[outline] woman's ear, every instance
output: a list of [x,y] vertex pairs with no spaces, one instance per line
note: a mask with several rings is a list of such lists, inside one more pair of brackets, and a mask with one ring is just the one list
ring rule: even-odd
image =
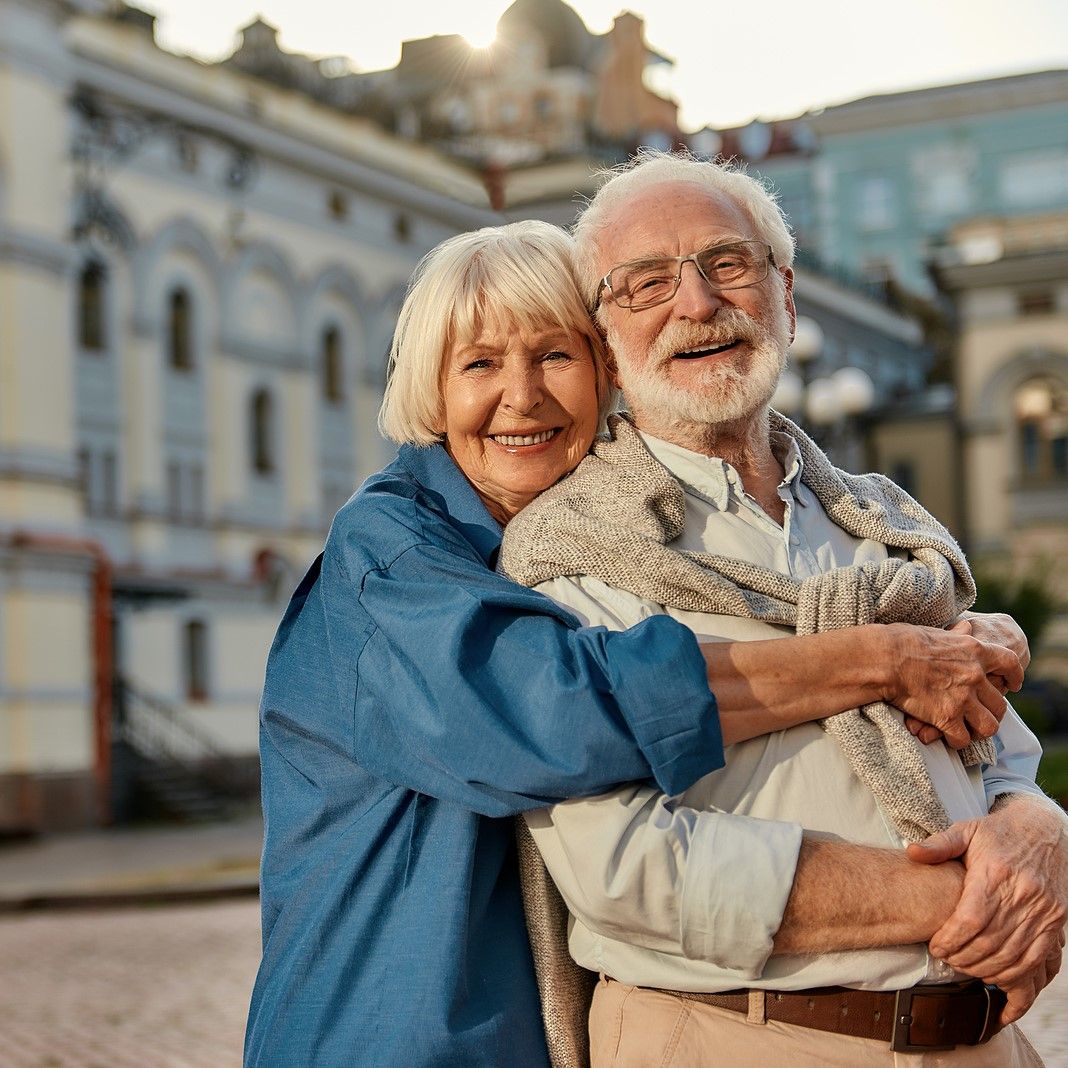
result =
[[434,434],[444,441],[446,434],[446,430],[444,409],[443,405],[439,405],[438,410],[433,417],[429,420],[428,429]]

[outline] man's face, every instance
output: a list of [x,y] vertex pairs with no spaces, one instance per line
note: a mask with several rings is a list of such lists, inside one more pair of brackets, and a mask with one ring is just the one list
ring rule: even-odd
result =
[[[685,263],[676,296],[664,303],[635,312],[617,306],[606,289],[598,316],[616,363],[616,378],[639,427],[654,429],[681,423],[719,424],[749,418],[761,413],[769,401],[782,370],[793,329],[792,271],[772,268],[764,281],[746,288],[714,292],[692,263]],[[619,264],[660,256],[684,256],[723,243],[762,240],[748,216],[727,196],[690,183],[672,182],[652,186],[620,205],[598,237],[599,273],[604,274]]]

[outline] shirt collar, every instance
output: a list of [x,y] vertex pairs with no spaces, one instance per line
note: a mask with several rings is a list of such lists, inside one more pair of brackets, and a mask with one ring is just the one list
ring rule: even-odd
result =
[[427,446],[403,445],[398,452],[397,462],[407,469],[442,514],[460,530],[490,567],[494,567],[503,534],[502,527],[489,513],[474,489],[441,444]]
[[[721,511],[726,509],[732,489],[740,497],[744,491],[737,471],[723,459],[696,452],[638,430],[639,434],[650,453],[693,493]],[[785,472],[781,486],[789,488],[801,504],[805,503],[799,492],[803,460],[796,442],[792,437],[780,431],[771,433],[770,441],[773,453],[782,464]]]
[[781,431],[772,431],[770,438],[772,452],[782,464],[785,474],[779,486],[789,490],[797,501],[804,507],[808,503],[801,491],[801,479],[803,471],[803,458],[795,439]]

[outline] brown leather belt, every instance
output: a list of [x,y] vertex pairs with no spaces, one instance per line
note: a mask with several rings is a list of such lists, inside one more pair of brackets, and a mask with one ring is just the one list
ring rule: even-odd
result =
[[[889,1042],[892,1052],[914,1052],[951,1049],[957,1045],[978,1045],[991,1039],[1000,1029],[999,1018],[1006,1001],[1003,991],[974,980],[950,984],[917,986],[901,991],[882,992],[830,987],[793,992],[765,991],[764,1018],[833,1033]],[[643,988],[742,1014],[749,1013],[749,990],[705,993]]]

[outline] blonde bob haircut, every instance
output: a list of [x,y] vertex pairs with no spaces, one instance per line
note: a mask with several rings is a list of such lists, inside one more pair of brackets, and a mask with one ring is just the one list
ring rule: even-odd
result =
[[541,221],[524,221],[458,235],[433,248],[417,266],[400,312],[389,355],[388,381],[378,420],[380,431],[393,442],[427,445],[443,440],[444,409],[442,384],[445,361],[453,346],[477,341],[485,326],[538,331],[555,328],[581,335],[589,344],[596,371],[598,409],[603,422],[616,397],[605,366],[603,343],[577,288],[572,261],[573,244],[570,237],[560,228]]

